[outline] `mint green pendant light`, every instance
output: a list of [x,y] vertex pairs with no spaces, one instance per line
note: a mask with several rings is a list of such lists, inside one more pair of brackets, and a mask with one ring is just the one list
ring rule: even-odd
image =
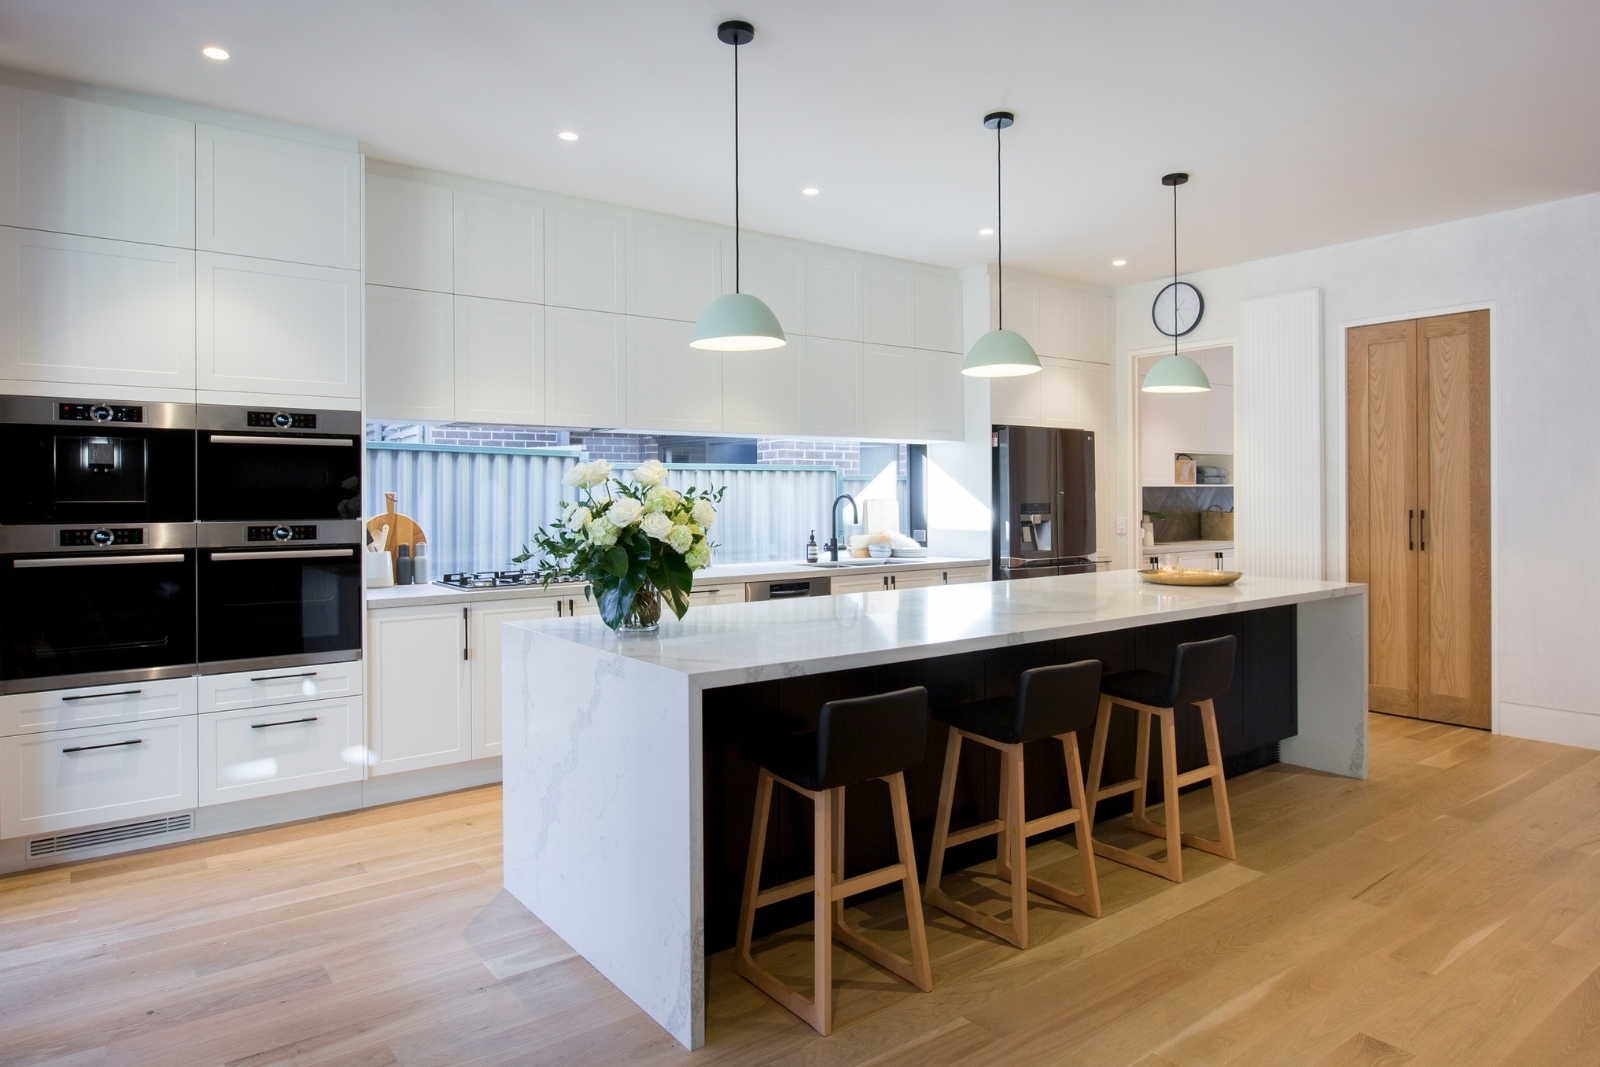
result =
[[962,374],[975,377],[1009,377],[1038,373],[1042,369],[1037,354],[1021,334],[1003,328],[1003,249],[1002,240],[1000,131],[1014,124],[1014,115],[1009,112],[997,112],[984,116],[984,127],[996,131],[997,212],[996,217],[997,279],[999,291],[998,319],[1000,328],[987,332],[976,341],[963,360]]
[[1155,393],[1194,393],[1210,391],[1211,386],[1203,368],[1194,359],[1178,354],[1178,339],[1181,334],[1178,309],[1177,210],[1177,187],[1188,180],[1187,173],[1173,173],[1163,177],[1162,182],[1173,189],[1173,247],[1174,251],[1173,314],[1172,334],[1174,353],[1158,361],[1147,374],[1141,386],[1141,391]]
[[739,140],[738,85],[738,47],[753,40],[753,26],[747,22],[734,20],[724,22],[717,28],[718,39],[734,47],[735,237],[735,293],[719,296],[701,313],[691,336],[690,345],[696,349],[731,352],[743,352],[773,349],[787,345],[787,339],[774,313],[758,297],[740,292]]

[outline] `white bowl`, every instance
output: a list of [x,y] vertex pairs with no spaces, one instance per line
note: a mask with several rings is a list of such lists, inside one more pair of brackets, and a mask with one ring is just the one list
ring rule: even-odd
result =
[[879,542],[868,545],[868,552],[870,557],[876,559],[884,559],[889,558],[892,554],[892,546],[886,543]]

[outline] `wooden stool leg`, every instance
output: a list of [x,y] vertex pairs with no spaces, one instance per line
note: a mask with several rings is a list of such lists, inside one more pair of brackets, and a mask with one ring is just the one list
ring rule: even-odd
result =
[[809,1020],[821,1036],[827,1036],[832,1028],[832,962],[833,946],[832,927],[833,845],[833,809],[837,790],[821,790],[814,795],[814,922],[814,976],[813,1017]]
[[1079,813],[1075,829],[1075,842],[1079,853],[1085,910],[1087,914],[1097,918],[1102,914],[1094,855],[1093,829],[1085,786],[1083,780],[1076,732],[1062,736],[1062,741],[1067,769],[1070,800]]
[[935,895],[940,894],[940,884],[953,801],[953,793],[958,767],[962,738],[960,732],[953,726],[949,728],[944,768],[923,897],[931,903]]
[[1016,935],[1016,944],[1019,949],[1026,949],[1028,945],[1026,850],[1024,791],[1024,776],[1022,763],[1023,745],[1017,744],[1002,750],[1002,759],[1011,765],[1007,779],[1007,817],[1003,839],[1009,841],[1012,909],[1012,926]]
[[1135,769],[1133,797],[1132,826],[1142,832],[1159,836],[1161,831],[1147,818],[1149,763],[1152,715],[1144,708],[1135,709],[1137,720]]
[[922,902],[916,877],[915,854],[903,773],[897,773],[888,780],[900,861],[906,872],[902,882],[911,947],[913,982],[924,993],[932,988],[931,967],[922,908]]
[[[1003,825],[1010,826],[1010,760],[1002,754],[1000,764],[999,793],[997,817]],[[1005,833],[996,835],[996,873],[999,878],[1009,881],[1012,877],[1009,857],[1010,841]]]
[[1086,822],[1092,827],[1095,820],[1095,810],[1100,799],[1099,794],[1102,784],[1103,766],[1113,702],[1109,696],[1102,694],[1100,697],[1093,739],[1087,797]]
[[1182,882],[1182,866],[1179,791],[1176,755],[1175,728],[1175,709],[1163,709],[1156,714],[1160,717],[1165,835],[1168,853],[1166,864],[1169,878],[1175,882]]
[[[845,879],[845,788],[841,787],[831,791],[834,795],[833,828],[833,859],[831,884],[836,885]],[[844,909],[844,898],[834,900],[833,915],[835,924],[843,924],[845,920]]]
[[759,771],[754,817],[752,827],[736,945],[736,954],[740,959],[754,963],[751,953],[753,922],[755,914],[774,779],[764,768]]
[[1180,838],[1184,844],[1233,860],[1238,859],[1231,822],[1231,812],[1227,795],[1213,702],[1208,699],[1199,705],[1206,745],[1207,758],[1219,835],[1217,840],[1210,840],[1186,833]]

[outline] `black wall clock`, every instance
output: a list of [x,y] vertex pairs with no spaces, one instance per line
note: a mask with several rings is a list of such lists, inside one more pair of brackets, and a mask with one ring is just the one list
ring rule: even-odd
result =
[[1174,282],[1164,287],[1154,300],[1152,307],[1152,319],[1158,330],[1168,337],[1178,337],[1186,335],[1195,329],[1203,316],[1204,302],[1200,291],[1189,282]]

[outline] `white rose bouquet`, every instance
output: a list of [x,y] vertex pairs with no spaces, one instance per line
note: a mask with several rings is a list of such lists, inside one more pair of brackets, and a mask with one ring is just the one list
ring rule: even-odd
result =
[[713,545],[707,538],[725,489],[699,490],[691,486],[681,493],[666,486],[668,468],[653,459],[635,467],[628,482],[612,477],[613,464],[602,459],[574,467],[562,480],[582,499],[562,503],[562,516],[535,534],[533,552],[526,547],[513,561],[520,563],[539,557],[534,571],[546,584],[557,577],[577,574],[587,579],[604,621],[613,629],[650,630],[657,626],[663,600],[680,619],[688,611],[693,572],[708,566]]

